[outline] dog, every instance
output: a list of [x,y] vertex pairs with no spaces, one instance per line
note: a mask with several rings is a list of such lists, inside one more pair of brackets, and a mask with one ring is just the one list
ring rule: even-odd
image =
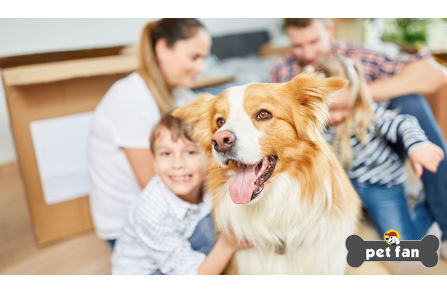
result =
[[257,83],[229,88],[218,96],[204,94],[186,106],[175,110],[172,114],[190,123],[194,127],[193,136],[200,144],[206,155],[208,164],[207,187],[213,196],[214,216],[219,231],[232,229],[239,240],[248,240],[254,247],[237,251],[234,257],[239,274],[344,274],[346,266],[346,238],[355,232],[360,214],[360,200],[331,148],[325,141],[322,134],[328,118],[328,104],[331,98],[347,84],[346,80],[336,77],[323,79],[314,74],[302,73],[286,84],[265,84]]

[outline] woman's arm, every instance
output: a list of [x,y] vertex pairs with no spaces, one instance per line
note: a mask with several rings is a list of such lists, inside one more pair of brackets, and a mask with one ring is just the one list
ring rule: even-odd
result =
[[153,166],[154,159],[152,154],[150,150],[148,149],[121,148],[123,149],[141,188],[143,190],[155,174]]

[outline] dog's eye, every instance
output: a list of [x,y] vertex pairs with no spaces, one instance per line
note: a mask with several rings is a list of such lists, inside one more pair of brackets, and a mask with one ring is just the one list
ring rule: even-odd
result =
[[259,120],[263,120],[270,119],[272,116],[272,114],[264,110],[262,110],[258,113],[257,118]]
[[220,118],[217,120],[217,124],[218,128],[222,127],[225,123],[225,120],[222,118]]

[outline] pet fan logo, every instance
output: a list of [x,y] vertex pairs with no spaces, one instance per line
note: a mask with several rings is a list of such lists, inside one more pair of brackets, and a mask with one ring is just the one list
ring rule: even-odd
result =
[[400,235],[398,231],[396,230],[389,230],[385,233],[384,238],[384,240],[390,245],[399,245],[400,243]]
[[376,241],[364,241],[359,235],[352,235],[347,238],[346,245],[348,251],[347,260],[348,264],[352,267],[359,267],[366,261],[421,261],[424,266],[429,267],[435,267],[439,258],[437,252],[440,243],[438,238],[432,235],[425,236],[422,240],[416,241],[409,241],[401,240],[401,234],[396,230],[388,230],[384,235],[384,240]]

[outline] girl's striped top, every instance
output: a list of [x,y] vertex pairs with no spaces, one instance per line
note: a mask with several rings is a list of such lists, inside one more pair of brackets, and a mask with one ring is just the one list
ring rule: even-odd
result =
[[[349,178],[360,184],[370,184],[391,186],[403,183],[407,176],[403,168],[403,162],[390,145],[401,141],[408,154],[416,148],[425,145],[429,143],[416,118],[410,115],[399,114],[394,111],[388,110],[373,103],[372,109],[374,113],[374,117],[367,132],[364,145],[356,137],[351,129],[351,137],[350,141],[353,149],[353,157],[352,168],[348,173]],[[325,138],[329,145],[333,143],[336,127],[329,127],[325,133]],[[336,149],[340,146],[335,145]]]

